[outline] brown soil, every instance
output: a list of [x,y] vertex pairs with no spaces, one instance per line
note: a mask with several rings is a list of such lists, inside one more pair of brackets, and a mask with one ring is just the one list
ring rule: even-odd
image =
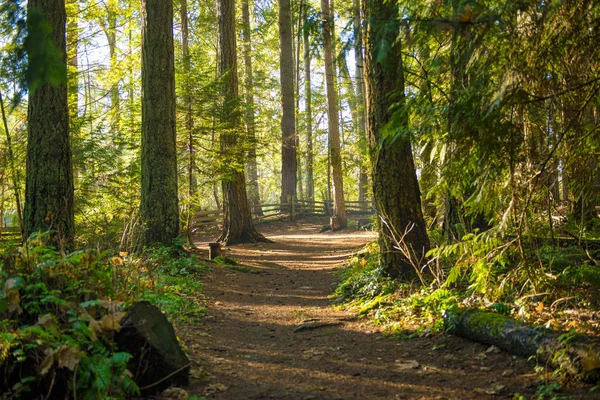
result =
[[[313,221],[294,223],[273,223],[259,228],[274,244],[247,244],[226,248],[224,254],[237,260],[240,264],[260,269],[259,275],[236,271],[216,265],[205,279],[205,291],[209,313],[200,326],[177,326],[193,362],[192,380],[187,393],[214,399],[482,399],[512,398],[513,394],[519,393],[529,399],[534,398],[539,381],[533,362],[501,352],[489,351],[488,347],[456,337],[442,334],[401,341],[385,336],[380,328],[345,311],[334,308],[329,297],[336,279],[335,274],[353,252],[375,237],[371,232],[350,231],[319,233],[321,226]],[[574,388],[562,391],[576,399],[598,398],[586,388]],[[296,332],[298,326],[313,327],[321,322],[328,325]],[[206,243],[198,242],[199,248],[207,248]]]

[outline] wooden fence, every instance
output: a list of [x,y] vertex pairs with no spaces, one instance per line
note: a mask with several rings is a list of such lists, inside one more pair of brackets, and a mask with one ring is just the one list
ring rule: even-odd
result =
[[14,226],[16,227],[4,227],[0,228],[0,241],[10,240],[19,241],[21,240],[21,234],[19,228],[19,227]]
[[[263,204],[252,209],[251,211],[254,222],[260,222],[283,215],[288,215],[294,218],[298,216],[307,216],[311,215],[328,216],[332,215],[333,211],[333,205],[332,201],[323,201],[295,200],[290,202],[284,203]],[[195,213],[192,222],[193,229],[200,227],[221,225],[223,221],[223,214],[222,210],[203,210]],[[347,215],[370,215],[376,213],[372,203],[367,201],[345,201]]]

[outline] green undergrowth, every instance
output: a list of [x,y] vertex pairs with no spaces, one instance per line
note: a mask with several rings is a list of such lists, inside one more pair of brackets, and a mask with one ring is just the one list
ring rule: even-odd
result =
[[10,387],[3,387],[4,396],[11,398],[43,398],[53,390],[60,390],[72,399],[76,392],[77,399],[116,399],[134,396],[139,393],[131,372],[126,368],[131,355],[119,350],[113,340],[130,305],[137,300],[148,300],[158,306],[172,320],[186,322],[201,316],[206,310],[200,297],[201,282],[199,278],[207,269],[177,243],[172,246],[149,249],[137,256],[121,253],[88,249],[66,253],[44,245],[45,235],[33,236],[23,247],[2,250],[0,261],[0,372],[3,385],[10,382]]
[[600,268],[596,265],[600,256],[600,252],[579,247],[561,247],[524,241],[497,236],[493,230],[485,233],[465,234],[459,242],[439,245],[429,252],[430,283],[427,287],[416,283],[401,283],[384,277],[378,263],[378,247],[376,243],[369,244],[360,252],[351,258],[346,268],[339,272],[339,283],[334,295],[338,302],[384,326],[392,333],[413,336],[443,329],[443,311],[448,308],[463,307],[483,309],[538,325],[567,330],[574,328],[583,331],[594,329],[592,324],[578,323],[562,311],[568,308],[579,308],[595,310],[600,306]]
[[389,333],[394,334],[401,338],[408,338],[429,333],[443,329],[442,311],[446,308],[456,306],[458,297],[456,292],[445,289],[435,290],[431,287],[417,289],[409,284],[400,283],[383,276],[378,263],[378,247],[376,243],[371,243],[362,251],[351,259],[347,267],[339,272],[340,283],[334,293],[337,302],[363,316],[369,316],[376,324],[385,325]]
[[217,256],[213,261],[217,264],[229,269],[234,270],[240,272],[254,274],[260,274],[261,272],[260,270],[255,268],[239,264],[236,260],[230,257],[224,256]]

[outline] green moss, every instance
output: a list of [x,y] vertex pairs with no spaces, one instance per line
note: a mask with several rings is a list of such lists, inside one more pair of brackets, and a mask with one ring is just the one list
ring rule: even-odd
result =
[[501,329],[504,325],[507,322],[508,318],[500,314],[487,312],[475,312],[468,317],[470,323],[475,331],[482,333],[489,332],[493,334],[499,333]]
[[258,269],[242,265],[236,264],[233,265],[229,264],[224,264],[223,267],[233,270],[241,272],[255,274],[259,274],[261,271]]
[[230,257],[224,256],[216,256],[213,261],[217,264],[225,266],[227,265],[231,266],[234,265],[238,265],[237,261],[234,259]]

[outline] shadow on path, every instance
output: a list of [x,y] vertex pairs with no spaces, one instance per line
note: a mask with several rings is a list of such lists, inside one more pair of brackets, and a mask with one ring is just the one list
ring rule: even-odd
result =
[[[343,265],[350,255],[374,237],[370,232],[318,233],[320,225],[305,223],[296,225],[294,229],[283,228],[266,235],[276,243],[239,245],[225,250],[225,254],[236,259],[239,263],[261,269],[261,274],[243,273],[216,266],[204,282],[210,315],[199,326],[184,326],[179,329],[189,352],[208,376],[192,382],[188,390],[199,395],[206,394],[209,399],[495,399],[518,393],[530,397],[535,393],[537,385],[531,362],[502,353],[486,352],[487,347],[454,337],[442,335],[399,341],[383,336],[377,327],[356,319],[351,313],[333,308],[329,297],[335,281],[335,270]],[[297,326],[308,322],[331,322],[337,325],[295,333]]]

